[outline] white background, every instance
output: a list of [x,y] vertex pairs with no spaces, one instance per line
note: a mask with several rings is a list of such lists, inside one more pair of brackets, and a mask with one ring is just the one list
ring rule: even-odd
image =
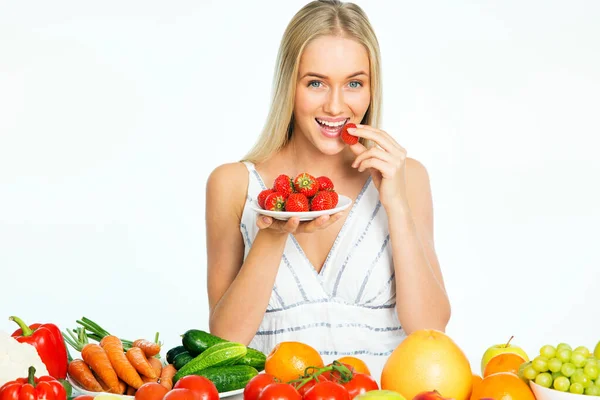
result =
[[[207,329],[204,207],[206,178],[217,165],[238,160],[254,142],[266,118],[276,52],[286,24],[305,1],[212,1],[120,1],[86,2],[61,0],[50,2],[0,2],[0,330],[13,331],[7,317],[16,314],[30,323],[52,321],[64,328],[75,328],[78,317],[87,316],[123,338],[151,337],[159,330],[167,348],[179,344],[179,335],[189,328]],[[600,1],[393,2],[360,0],[379,37],[383,55],[384,103],[383,128],[429,169],[434,197],[436,246],[454,311],[447,331],[466,352],[476,372],[484,349],[515,335],[513,342],[534,355],[542,344],[564,342],[592,347],[600,340],[599,297],[600,161],[596,145],[600,127]]]

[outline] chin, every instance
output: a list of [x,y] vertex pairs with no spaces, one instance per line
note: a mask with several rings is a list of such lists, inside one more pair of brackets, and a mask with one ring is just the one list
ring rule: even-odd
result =
[[345,146],[343,143],[339,143],[336,141],[329,141],[325,143],[322,141],[319,142],[317,142],[315,147],[323,154],[327,155],[332,156],[336,155],[340,153],[344,150]]

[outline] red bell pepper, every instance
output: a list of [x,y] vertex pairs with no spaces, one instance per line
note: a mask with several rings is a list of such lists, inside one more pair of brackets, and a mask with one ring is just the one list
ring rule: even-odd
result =
[[48,323],[44,324],[33,324],[29,327],[18,317],[11,316],[9,319],[17,323],[21,328],[16,330],[11,336],[21,343],[26,343],[35,347],[37,352],[48,371],[49,375],[57,379],[65,379],[67,374],[68,363],[66,346],[60,330],[56,325]]
[[13,381],[8,382],[0,388],[0,400],[66,400],[67,396],[66,391],[61,383],[52,377],[48,376],[43,376],[39,378],[35,378],[35,367],[29,367],[29,374],[27,378],[19,378]]

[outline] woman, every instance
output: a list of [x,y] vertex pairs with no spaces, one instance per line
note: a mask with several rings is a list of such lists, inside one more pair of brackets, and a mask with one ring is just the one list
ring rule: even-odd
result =
[[[432,202],[427,171],[418,161],[406,157],[406,152],[389,134],[378,128],[381,106],[380,58],[377,39],[364,12],[357,5],[336,1],[312,1],[295,15],[285,31],[278,56],[272,105],[265,127],[256,145],[241,162],[221,165],[208,178],[206,212],[208,260],[208,289],[211,332],[226,339],[243,343],[267,353],[280,341],[299,341],[317,348],[327,363],[346,354],[364,359],[376,378],[388,356],[408,333],[428,327],[444,331],[450,316],[450,307],[433,244]],[[331,178],[337,192],[353,199],[353,205],[343,212],[300,223],[295,217],[286,222],[259,215],[248,207],[281,173],[293,177],[303,172]],[[359,125],[349,133],[361,138],[357,144],[347,145],[340,137],[342,126],[349,122]]]

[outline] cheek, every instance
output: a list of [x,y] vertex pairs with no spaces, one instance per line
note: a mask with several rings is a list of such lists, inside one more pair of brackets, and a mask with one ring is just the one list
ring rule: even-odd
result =
[[318,94],[307,90],[303,87],[297,89],[295,99],[294,113],[297,117],[309,114],[314,114],[315,109],[319,108],[322,102],[322,100]]
[[358,93],[352,93],[346,96],[346,101],[348,105],[352,110],[355,114],[360,115],[364,114],[367,110],[369,106],[370,102],[370,95],[369,91],[365,91]]

